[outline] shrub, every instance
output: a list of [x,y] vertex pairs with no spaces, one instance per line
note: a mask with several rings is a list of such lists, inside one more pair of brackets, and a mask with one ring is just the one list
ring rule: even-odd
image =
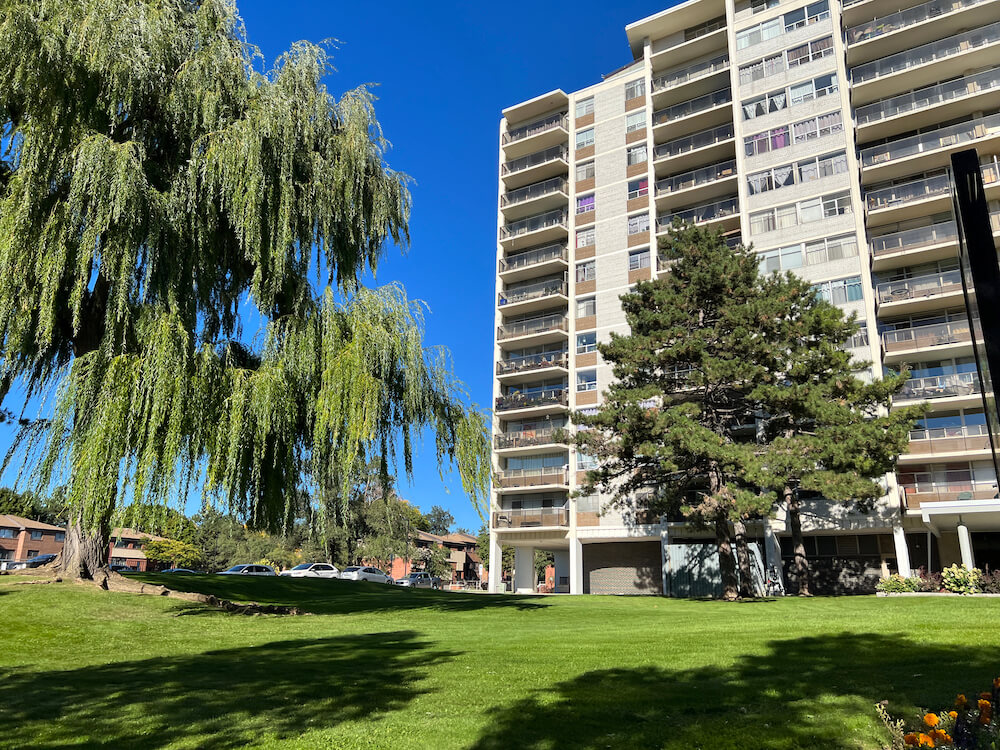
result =
[[907,578],[897,574],[893,574],[888,577],[881,579],[876,585],[876,590],[885,593],[900,593],[913,592],[919,590],[920,582],[920,578]]
[[983,593],[1000,594],[1000,571],[990,571],[983,574],[979,583],[979,590]]
[[890,718],[887,700],[876,705],[876,711],[889,733],[891,750],[906,750],[911,747],[931,747],[943,750],[994,750],[1000,741],[1000,677],[993,680],[992,691],[980,693],[977,697],[968,698],[963,693],[957,696],[951,708],[935,712],[923,712],[909,721]]
[[971,594],[975,592],[982,574],[979,570],[975,568],[969,569],[956,564],[942,570],[942,582],[945,589],[950,592],[964,594]]
[[940,592],[943,588],[942,577],[940,573],[927,573],[922,571],[919,577],[917,578],[918,586],[917,590],[921,592]]

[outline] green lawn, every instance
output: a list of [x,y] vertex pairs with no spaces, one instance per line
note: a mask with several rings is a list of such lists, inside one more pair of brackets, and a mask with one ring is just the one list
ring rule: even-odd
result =
[[395,589],[374,584],[332,581],[149,577],[234,599],[297,605],[317,614],[297,617],[232,615],[169,598],[104,593],[71,584],[13,585],[11,578],[0,578],[0,748],[134,747],[139,748],[472,748],[483,750],[610,748],[878,748],[882,735],[874,719],[873,703],[886,697],[900,710],[949,702],[956,692],[983,690],[1000,671],[1000,601],[988,599],[877,599],[869,597],[739,603],[608,597],[507,597]]

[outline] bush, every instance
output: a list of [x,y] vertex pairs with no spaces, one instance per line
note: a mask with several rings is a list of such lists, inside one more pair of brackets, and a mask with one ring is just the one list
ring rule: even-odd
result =
[[893,574],[888,577],[880,580],[876,585],[876,590],[885,593],[900,593],[913,592],[919,590],[920,582],[920,578],[907,578],[897,574]]
[[990,571],[982,575],[979,584],[979,590],[983,593],[1000,594],[1000,571]]
[[928,711],[911,718],[892,718],[889,713],[887,700],[876,705],[876,710],[890,736],[890,750],[907,750],[912,747],[930,747],[942,750],[994,750],[1000,746],[1000,677],[993,680],[992,689],[970,699],[963,694],[957,696],[951,708],[936,712]]
[[928,573],[922,570],[918,579],[916,579],[918,583],[917,591],[935,593],[939,592],[943,589],[942,576],[938,573]]
[[945,589],[950,592],[962,594],[971,594],[976,592],[981,576],[981,571],[975,568],[971,569],[955,564],[942,570],[942,582]]

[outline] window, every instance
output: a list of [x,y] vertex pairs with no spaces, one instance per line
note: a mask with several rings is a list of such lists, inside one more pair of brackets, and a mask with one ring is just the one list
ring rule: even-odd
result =
[[576,265],[576,282],[592,281],[596,278],[595,267],[595,260],[590,260]]
[[632,271],[650,267],[650,252],[648,248],[641,249],[629,252],[628,261],[628,270]]
[[577,451],[577,469],[580,471],[588,471],[596,469],[598,465],[597,459],[581,451]]
[[750,215],[750,219],[751,235],[764,233],[772,231],[776,228],[774,211],[770,209],[768,210],[759,212]]
[[40,530],[30,530],[30,538],[32,541],[43,540],[43,532]]
[[577,101],[575,105],[575,117],[578,118],[583,117],[594,112],[594,97],[589,97],[589,98]]
[[786,108],[788,98],[784,90],[779,90],[751,100],[745,101],[742,105],[744,119],[749,120],[770,113],[782,110]]
[[0,538],[4,538],[9,539],[15,538],[15,530],[8,528],[0,528]]
[[594,144],[594,128],[589,128],[576,132],[576,148],[581,149]]
[[761,12],[770,8],[777,7],[779,3],[779,0],[751,0],[751,12],[754,14]]
[[862,293],[861,280],[859,276],[855,276],[818,284],[813,287],[817,292],[819,297],[835,305],[840,305],[862,299]]
[[64,542],[65,540],[65,532],[56,532],[55,537],[55,541],[58,542]]
[[839,215],[849,214],[853,212],[850,196],[850,194],[845,192],[823,197],[823,207],[824,217],[828,218]]
[[830,176],[847,172],[847,160],[845,152],[840,152],[839,154],[835,154],[824,157],[818,158],[819,173],[821,177]]
[[576,317],[579,318],[588,317],[596,315],[596,297],[589,297],[587,298],[578,299],[576,303]]
[[585,370],[577,372],[577,392],[582,392],[596,390],[597,388],[597,377],[596,370]]
[[788,126],[783,126],[749,137],[745,139],[745,151],[747,156],[759,155],[783,148],[790,145]]
[[645,96],[645,78],[641,78],[630,82],[625,85],[625,99],[629,100]]
[[580,214],[589,212],[595,210],[595,194],[591,194],[577,197],[576,202],[576,213]]
[[756,25],[737,34],[737,49],[744,49],[759,43],[776,37],[780,35],[782,31],[782,22],[780,18],[776,18]]
[[792,48],[787,51],[787,64],[789,68],[820,59],[833,53],[832,37],[826,37]]
[[650,227],[650,221],[648,212],[643,214],[639,214],[628,217],[627,232],[630,235],[648,231]]
[[646,126],[645,110],[640,110],[626,115],[626,132],[629,133],[644,129]]
[[595,165],[594,161],[589,161],[576,165],[575,172],[575,178],[577,182],[595,178]]
[[35,549],[35,550],[30,549],[28,550],[27,551],[27,558],[31,558],[35,557],[39,555],[39,550]]
[[582,354],[596,351],[596,332],[591,331],[586,333],[577,334],[576,341],[576,354]]
[[596,232],[594,227],[590,227],[590,228],[578,230],[576,234],[576,247],[581,248],[594,245],[596,241]]
[[628,182],[628,192],[627,196],[629,200],[648,195],[648,178],[644,178]]
[[627,165],[631,166],[637,164],[647,162],[647,149],[646,144],[642,144],[627,149]]
[[761,273],[769,273],[799,268],[802,266],[802,253],[800,244],[799,245],[771,250],[761,253],[760,268]]
[[867,325],[865,323],[861,323],[856,333],[845,342],[845,348],[852,349],[866,347],[869,345],[869,341]]
[[823,219],[822,198],[815,198],[809,200],[803,201],[799,203],[799,215],[801,223],[807,223],[818,220]]

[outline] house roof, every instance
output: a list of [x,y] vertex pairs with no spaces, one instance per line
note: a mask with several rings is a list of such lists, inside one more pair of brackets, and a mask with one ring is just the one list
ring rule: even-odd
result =
[[474,544],[478,542],[477,537],[468,534],[457,532],[450,533],[443,538],[448,541],[466,544]]
[[456,544],[465,546],[477,543],[477,538],[467,534],[459,533],[451,533],[444,535],[438,535],[423,531],[417,530],[417,539],[420,541],[426,541],[435,542],[441,544]]
[[0,527],[13,528],[24,530],[40,530],[65,531],[64,527],[49,524],[38,521],[8,514],[0,514]]
[[164,540],[166,538],[129,528],[114,528],[111,533],[111,539],[115,540],[120,538],[138,540]]

